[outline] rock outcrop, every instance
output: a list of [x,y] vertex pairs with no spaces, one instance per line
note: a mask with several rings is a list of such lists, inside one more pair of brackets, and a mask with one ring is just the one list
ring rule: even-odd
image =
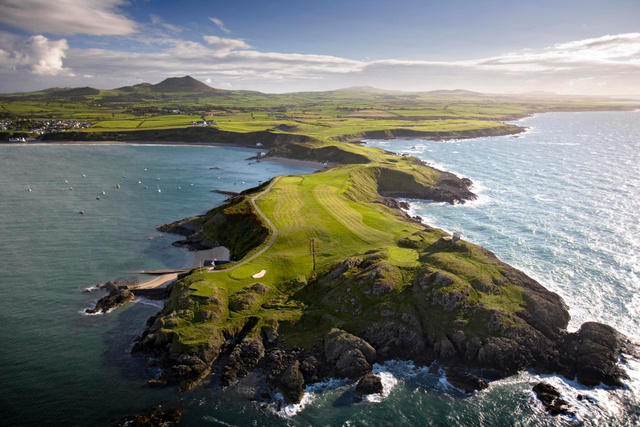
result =
[[105,313],[110,310],[131,301],[135,298],[134,294],[130,291],[127,285],[118,285],[117,283],[108,281],[101,287],[108,291],[108,295],[103,297],[98,300],[94,308],[90,309],[89,308],[85,309],[85,313],[94,314],[100,312]]
[[574,373],[580,383],[590,386],[594,386],[601,383],[611,386],[622,386],[622,379],[627,378],[626,374],[618,362],[619,356],[622,351],[626,338],[610,326],[594,322],[587,322],[582,325],[579,331],[566,336],[562,346],[564,361],[568,369],[565,375],[570,376]]
[[135,415],[126,417],[124,420],[116,425],[121,426],[141,427],[160,426],[165,426],[167,427],[179,424],[182,418],[182,410],[178,407],[174,407],[164,410],[159,405],[151,408],[148,408]]
[[537,384],[533,388],[534,393],[535,391],[537,397],[548,411],[553,415],[573,415],[570,404],[566,400],[561,398],[561,394],[558,389],[547,383],[542,382]]
[[466,393],[470,393],[488,388],[488,382],[477,376],[469,374],[462,369],[456,368],[451,368],[446,370],[446,377],[448,382],[454,387],[464,391]]
[[379,393],[383,393],[383,385],[381,379],[377,376],[371,373],[367,373],[359,380],[356,386],[355,391],[357,395],[362,396]]
[[296,359],[279,377],[277,381],[277,388],[282,393],[285,403],[290,404],[299,403],[304,395],[304,386],[305,384],[303,375],[300,369],[300,362]]
[[325,336],[325,356],[329,366],[337,377],[343,378],[358,379],[371,372],[372,365],[376,360],[376,351],[371,345],[361,338],[357,337],[342,330],[337,329],[333,329]]

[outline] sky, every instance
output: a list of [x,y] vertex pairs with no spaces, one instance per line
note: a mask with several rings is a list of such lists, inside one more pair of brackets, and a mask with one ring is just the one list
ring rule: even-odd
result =
[[445,89],[462,89],[493,93],[520,93],[543,91],[565,94],[606,95],[640,95],[640,0],[271,0],[0,0],[0,93],[39,90],[52,87],[90,87],[109,89],[146,82],[155,84],[168,77],[191,76],[215,88],[273,93],[332,90],[355,86],[371,86],[387,90],[422,91]]

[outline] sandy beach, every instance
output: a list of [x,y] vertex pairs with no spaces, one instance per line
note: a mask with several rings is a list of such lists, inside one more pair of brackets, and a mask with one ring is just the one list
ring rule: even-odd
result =
[[[189,260],[181,269],[190,269],[202,267],[206,261],[215,260],[229,260],[229,250],[222,246],[220,246],[212,249],[192,252],[188,252]],[[178,273],[170,273],[155,276],[153,279],[139,284],[131,289],[150,289],[154,288],[165,287],[177,279]]]

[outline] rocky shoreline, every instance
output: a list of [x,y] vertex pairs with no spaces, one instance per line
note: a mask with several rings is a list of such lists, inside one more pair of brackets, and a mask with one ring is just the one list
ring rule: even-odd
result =
[[[469,393],[486,388],[488,384],[484,378],[495,379],[507,377],[523,369],[533,368],[540,373],[557,373],[588,386],[605,385],[621,387],[627,376],[618,361],[622,354],[638,355],[637,345],[611,327],[595,322],[587,322],[576,332],[570,333],[565,330],[569,317],[563,302],[557,295],[536,287],[536,282],[527,284],[543,297],[535,302],[538,307],[521,315],[521,320],[526,322],[522,331],[498,325],[498,313],[491,313],[485,327],[497,330],[496,336],[482,340],[459,331],[436,340],[429,338],[429,331],[417,334],[395,321],[380,322],[363,330],[359,336],[335,327],[322,337],[318,337],[312,348],[288,347],[276,329],[263,329],[259,335],[248,338],[258,319],[248,319],[240,333],[229,337],[220,345],[207,348],[198,354],[188,354],[172,351],[170,343],[160,337],[159,331],[165,319],[176,315],[167,307],[148,321],[147,326],[132,348],[132,355],[154,357],[154,363],[163,369],[161,379],[149,381],[154,386],[178,383],[187,391],[209,375],[212,382],[226,388],[254,371],[262,372],[263,387],[256,390],[255,399],[272,400],[276,391],[280,393],[285,404],[300,403],[307,385],[330,378],[346,378],[357,382],[358,394],[380,393],[380,378],[372,378],[372,365],[390,360],[411,360],[418,366],[444,367],[449,382],[455,387]],[[407,313],[396,314],[408,322],[417,321]],[[337,274],[335,269],[324,278]],[[431,305],[444,303],[431,300]]]

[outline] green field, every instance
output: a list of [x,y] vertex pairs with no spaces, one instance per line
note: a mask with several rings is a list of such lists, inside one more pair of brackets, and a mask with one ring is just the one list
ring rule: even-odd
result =
[[511,120],[542,111],[580,111],[584,110],[630,108],[630,106],[615,105],[604,99],[550,95],[538,96],[492,95],[462,91],[409,93],[376,91],[364,92],[346,90],[279,94],[267,94],[249,91],[199,90],[184,90],[156,89],[152,84],[109,90],[97,90],[89,88],[67,89],[54,89],[38,92],[0,95],[0,119],[59,120],[77,120],[91,122],[92,126],[84,131],[91,132],[163,129],[190,127],[192,121],[204,120],[217,122],[215,127],[223,131],[242,133],[262,131],[308,135],[322,140],[343,140],[362,137],[371,132],[392,135],[405,133],[464,132],[487,129],[497,129],[504,126],[500,121]]
[[[212,273],[211,278],[215,285],[234,291],[254,283],[251,275],[267,269],[267,274],[258,281],[265,284],[272,285],[300,278],[306,279],[313,274],[312,244],[316,251],[315,262],[317,271],[323,271],[331,265],[355,253],[364,252],[373,248],[390,251],[390,261],[405,266],[412,263],[406,261],[417,259],[417,251],[398,247],[397,243],[400,238],[419,229],[416,224],[397,222],[394,213],[380,204],[368,203],[364,205],[346,196],[345,190],[352,184],[350,176],[355,172],[350,168],[335,168],[330,170],[308,175],[279,178],[270,191],[256,199],[257,206],[273,223],[277,231],[277,238],[271,247],[257,258],[246,264],[232,270]],[[366,173],[365,166],[358,173]]]

